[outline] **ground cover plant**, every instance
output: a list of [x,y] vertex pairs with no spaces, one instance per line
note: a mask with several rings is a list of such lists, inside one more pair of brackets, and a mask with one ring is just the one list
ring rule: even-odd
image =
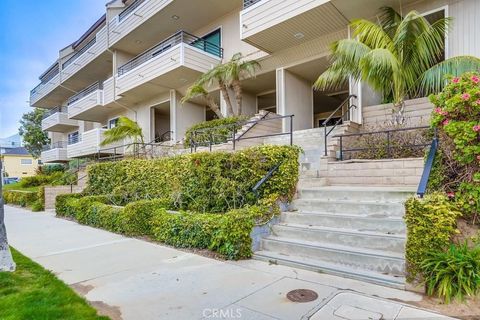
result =
[[17,268],[15,272],[8,272],[0,273],[0,318],[3,320],[22,320],[26,319],[33,320],[56,319],[61,320],[65,319],[78,320],[108,320],[107,317],[99,316],[96,310],[89,305],[86,300],[80,297],[70,288],[65,284],[59,280],[50,272],[44,269],[39,265],[21,254],[13,248],[11,249]]

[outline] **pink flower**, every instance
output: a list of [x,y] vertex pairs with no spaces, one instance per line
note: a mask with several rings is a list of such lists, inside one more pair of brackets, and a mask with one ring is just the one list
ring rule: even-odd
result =
[[450,199],[455,197],[455,193],[453,192],[448,192],[447,195],[448,199],[449,197]]
[[444,116],[448,115],[448,113],[449,112],[445,111],[442,110],[440,114]]
[[461,96],[463,100],[469,100],[471,96],[469,95],[471,94],[465,93],[463,94],[461,95],[463,96]]
[[480,82],[480,78],[477,76],[475,75],[471,77],[471,80],[476,84]]
[[453,83],[457,83],[461,80],[457,77],[454,77],[452,80]]
[[480,155],[476,155],[478,156],[476,157],[479,162],[480,160]]
[[478,99],[478,101],[477,99],[475,103],[478,105],[480,105],[480,99]]
[[445,126],[449,124],[449,120],[447,119],[445,119],[442,123],[443,126]]
[[438,114],[441,114],[442,110],[440,107],[438,107],[434,109],[434,112]]
[[480,125],[477,125],[473,126],[473,131],[478,132],[480,131]]

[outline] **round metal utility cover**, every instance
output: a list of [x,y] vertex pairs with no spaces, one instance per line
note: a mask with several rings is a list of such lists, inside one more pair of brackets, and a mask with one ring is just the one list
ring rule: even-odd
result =
[[289,292],[286,295],[289,300],[293,302],[297,302],[301,303],[314,301],[318,298],[318,294],[314,291],[307,289],[297,289]]

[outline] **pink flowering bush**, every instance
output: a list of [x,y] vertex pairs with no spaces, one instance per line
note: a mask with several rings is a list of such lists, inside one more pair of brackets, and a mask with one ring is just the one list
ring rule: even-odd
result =
[[440,155],[443,167],[439,172],[443,178],[441,185],[443,190],[455,195],[455,199],[464,210],[464,212],[472,214],[476,217],[480,210],[480,77],[479,73],[468,72],[459,77],[451,78],[441,93],[430,96],[430,100],[435,106],[432,116],[432,127],[437,128],[440,138]]

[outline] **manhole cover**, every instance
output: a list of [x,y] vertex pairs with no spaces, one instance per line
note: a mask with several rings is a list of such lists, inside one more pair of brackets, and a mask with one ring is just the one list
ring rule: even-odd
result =
[[287,293],[287,297],[290,301],[295,302],[301,302],[299,303],[306,302],[310,302],[315,300],[318,298],[318,294],[314,291],[307,289],[297,289],[291,291]]

